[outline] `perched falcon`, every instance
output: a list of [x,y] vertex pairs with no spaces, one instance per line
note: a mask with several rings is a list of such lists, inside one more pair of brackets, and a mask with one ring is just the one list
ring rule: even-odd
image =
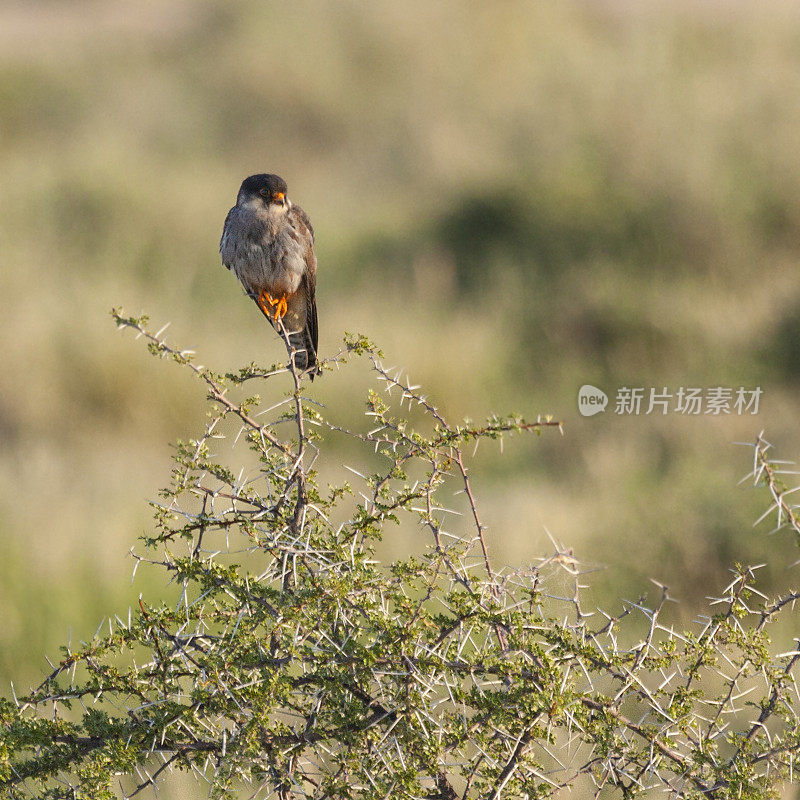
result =
[[314,232],[307,214],[287,198],[287,185],[283,179],[274,174],[258,174],[246,178],[239,189],[236,204],[227,214],[220,244],[220,252],[224,266],[231,269],[275,329],[282,335],[281,321],[294,353],[294,363],[297,369],[309,372],[312,379],[319,371],[317,360],[318,333],[315,294],[317,265],[313,248]]

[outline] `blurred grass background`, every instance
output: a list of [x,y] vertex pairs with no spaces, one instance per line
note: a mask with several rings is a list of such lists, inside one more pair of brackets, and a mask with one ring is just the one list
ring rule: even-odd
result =
[[[105,614],[125,608],[149,580],[129,588],[127,550],[150,524],[147,502],[168,479],[171,440],[192,436],[203,424],[203,394],[187,376],[115,333],[107,312],[115,304],[172,324],[170,340],[198,351],[201,362],[220,368],[283,359],[283,347],[218,259],[221,224],[243,177],[262,170],[280,173],[316,225],[321,355],[334,353],[345,329],[367,333],[452,417],[550,413],[565,421],[566,436],[549,435],[478,453],[475,478],[497,563],[522,564],[552,550],[544,527],[597,570],[590,578],[597,602],[608,608],[651,589],[650,576],[667,583],[683,605],[673,613],[688,622],[734,561],[769,562],[763,586],[778,588],[795,577],[788,538],[752,530],[766,498],[735,485],[749,467],[749,451],[733,446],[765,430],[785,459],[797,456],[800,373],[800,159],[800,6],[786,0],[759,3],[655,2],[469,3],[266,2],[6,0],[0,7],[0,232],[4,299],[0,325],[0,683],[28,687],[67,638],[89,636]],[[759,415],[716,417],[579,417],[575,395],[584,382],[604,388],[612,399],[620,386],[762,386]],[[317,381],[311,394],[351,424],[361,415],[364,387],[349,371]],[[402,555],[408,543],[397,537],[386,543],[389,555]]]

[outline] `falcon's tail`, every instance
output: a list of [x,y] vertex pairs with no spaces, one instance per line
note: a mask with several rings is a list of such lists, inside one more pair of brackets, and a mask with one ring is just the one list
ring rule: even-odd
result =
[[281,320],[276,320],[274,314],[270,312],[259,303],[255,295],[251,295],[255,299],[258,306],[272,327],[284,341],[288,340],[288,348],[290,352],[294,351],[294,366],[301,373],[308,374],[312,381],[316,375],[321,374],[316,355],[316,307],[312,304],[310,313],[305,313],[305,326],[301,329],[291,329],[292,324],[303,325],[302,318],[295,307],[290,308]]
[[296,369],[302,372],[307,372],[312,381],[315,375],[320,374],[321,371],[318,365],[316,353],[307,328],[301,331],[288,332],[288,338],[291,348],[294,352],[294,364]]

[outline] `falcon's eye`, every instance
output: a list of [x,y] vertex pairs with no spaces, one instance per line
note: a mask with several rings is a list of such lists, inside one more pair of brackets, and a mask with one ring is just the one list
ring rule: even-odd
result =
[[259,194],[263,197],[265,198],[269,198],[270,196],[270,191],[267,189],[263,188],[259,190]]

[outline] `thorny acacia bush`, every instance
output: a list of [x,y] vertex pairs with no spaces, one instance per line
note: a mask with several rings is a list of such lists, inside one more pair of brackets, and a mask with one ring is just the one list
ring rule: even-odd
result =
[[[135,558],[166,571],[177,590],[173,601],[141,600],[138,608],[77,648],[64,648],[63,658],[36,690],[0,702],[0,793],[1,797],[114,798],[118,774],[128,796],[150,788],[172,770],[190,770],[210,782],[212,795],[291,798],[545,798],[573,786],[581,795],[630,797],[651,789],[670,797],[765,798],[791,773],[800,742],[796,677],[800,642],[789,652],[775,653],[768,632],[800,596],[793,591],[770,600],[755,589],[753,569],[739,568],[695,630],[681,633],[660,622],[667,591],[653,609],[633,602],[615,617],[583,608],[579,564],[560,548],[535,568],[497,573],[491,568],[464,454],[479,440],[558,426],[557,422],[492,417],[483,425],[449,423],[417,390],[382,366],[379,353],[363,338],[349,337],[329,368],[366,356],[387,394],[369,393],[365,431],[347,431],[327,420],[306,394],[308,387],[288,366],[217,375],[145,328],[146,320],[114,315],[119,326],[138,330],[154,353],[190,368],[205,385],[211,405],[207,426],[198,439],[178,445],[171,485],[156,506],[156,528]],[[320,487],[326,431],[354,438],[381,467],[352,486]],[[385,565],[375,558],[375,545],[389,524],[405,517],[423,526],[429,545],[423,554]],[[755,442],[753,479],[769,491],[779,526],[800,527],[766,443]],[[281,402],[263,412],[243,388],[258,385],[269,390],[288,377],[291,388]],[[221,451],[238,461],[236,468],[222,464]],[[567,576],[569,592],[552,589]],[[406,403],[421,419],[412,427]]]

